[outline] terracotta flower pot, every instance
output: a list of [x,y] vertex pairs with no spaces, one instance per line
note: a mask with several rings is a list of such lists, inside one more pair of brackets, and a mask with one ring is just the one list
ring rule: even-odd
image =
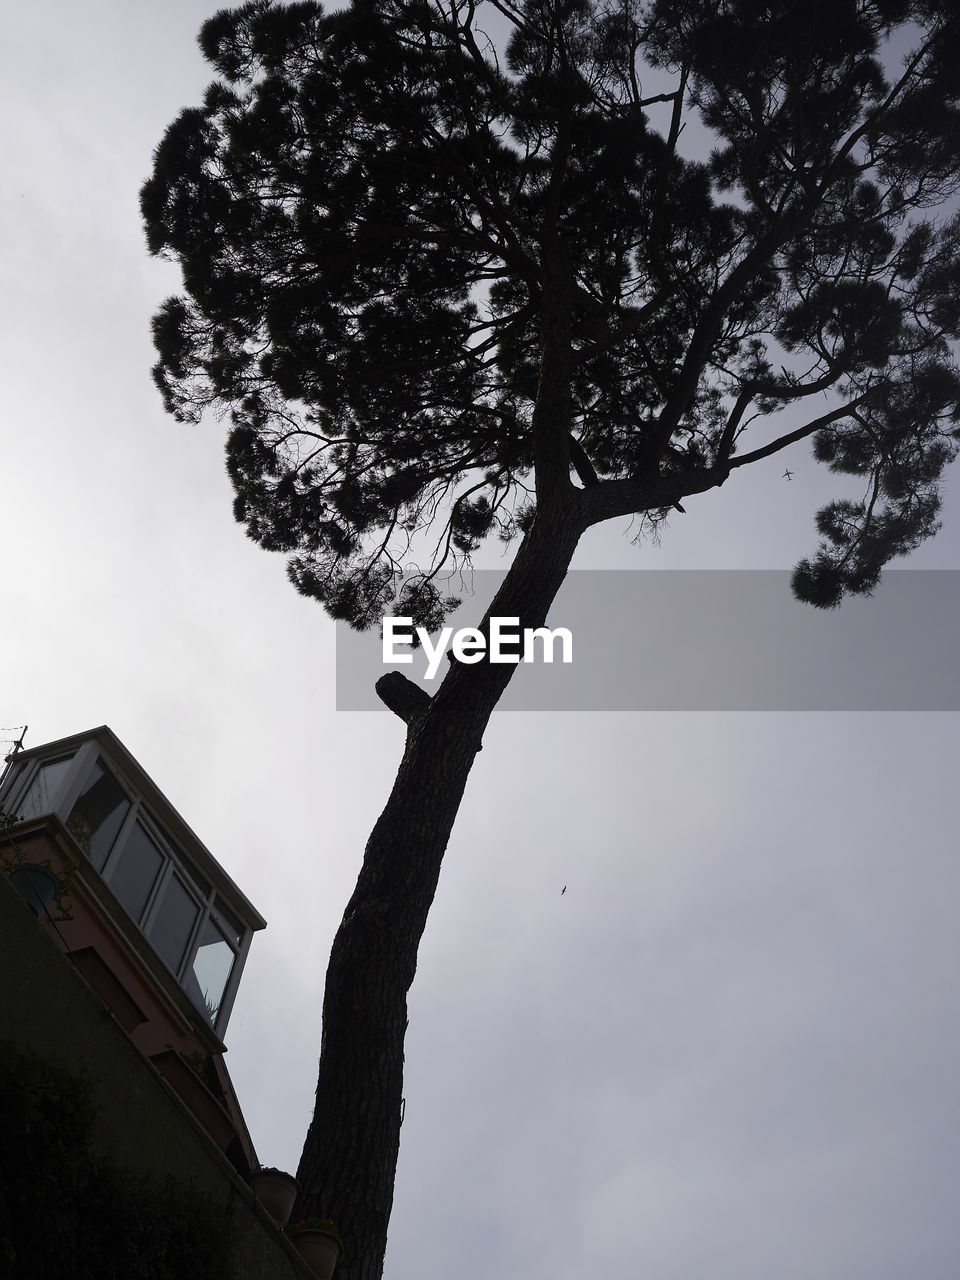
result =
[[299,1230],[293,1236],[293,1243],[319,1280],[330,1280],[340,1254],[340,1244],[337,1238],[324,1230],[310,1227]]
[[255,1171],[249,1181],[256,1198],[280,1227],[284,1227],[289,1220],[299,1185],[293,1176],[280,1170],[270,1168]]

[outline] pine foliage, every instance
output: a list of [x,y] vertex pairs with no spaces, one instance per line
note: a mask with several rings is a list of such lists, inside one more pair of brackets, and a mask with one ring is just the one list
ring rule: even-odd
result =
[[723,482],[735,469],[811,437],[816,460],[863,485],[863,500],[838,499],[817,517],[820,547],[794,574],[796,594],[822,607],[874,587],[883,565],[937,530],[940,478],[960,442],[960,377],[950,349],[960,330],[960,217],[949,212],[960,181],[960,16],[954,4],[874,0],[521,0],[516,4],[426,0],[355,0],[346,10],[256,0],[207,21],[200,43],[217,76],[200,107],[185,110],[164,135],[141,198],[150,249],[181,264],[184,288],[155,317],[156,380],[172,414],[193,421],[208,407],[230,415],[227,455],[237,518],[263,547],[289,554],[292,581],[336,615],[364,627],[386,610],[410,564],[429,563],[404,581],[404,610],[433,625],[447,607],[432,574],[472,552],[492,533],[508,540],[530,526],[535,475],[531,423],[539,393],[549,271],[562,271],[571,353],[568,381],[570,472],[580,487],[604,489],[591,520],[634,511],[657,515],[684,496]]

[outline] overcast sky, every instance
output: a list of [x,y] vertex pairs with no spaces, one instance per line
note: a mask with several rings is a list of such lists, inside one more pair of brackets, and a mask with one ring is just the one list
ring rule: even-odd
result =
[[[957,715],[945,713],[580,713],[498,714],[488,731],[451,844],[412,990],[401,1154],[386,1270],[387,1280],[571,1280],[582,1275],[704,1280],[955,1280],[960,1262],[960,1144],[958,994]],[[198,26],[217,6],[196,0],[59,0],[7,8],[2,42],[3,225],[0,438],[2,589],[0,730],[29,723],[28,747],[108,723],[270,922],[255,939],[227,1037],[229,1066],[262,1163],[295,1169],[312,1104],[326,954],[401,751],[403,726],[392,715],[335,711],[333,624],[287,585],[282,558],[258,550],[232,521],[219,424],[183,427],[166,418],[150,380],[149,316],[178,277],[146,257],[136,201],[155,143],[180,106],[196,103],[209,77],[194,43]],[[799,445],[786,482],[782,456],[737,473],[720,492],[688,500],[657,546],[632,547],[626,526],[592,533],[576,561],[581,568],[787,568],[816,545],[811,516],[833,484]],[[941,535],[911,560],[912,566],[960,569],[960,478],[955,467]]]

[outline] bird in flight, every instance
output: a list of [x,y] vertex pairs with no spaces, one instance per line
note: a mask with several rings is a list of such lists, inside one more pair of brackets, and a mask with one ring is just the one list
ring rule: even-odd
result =
[[786,479],[791,480],[794,473],[787,468],[783,474]]

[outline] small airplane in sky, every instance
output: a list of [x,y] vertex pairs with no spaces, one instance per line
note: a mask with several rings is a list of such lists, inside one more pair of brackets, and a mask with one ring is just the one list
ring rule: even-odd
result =
[[561,891],[561,897],[565,894],[567,886],[565,885],[564,885]]
[[794,473],[787,468],[783,474],[786,479],[791,480]]

